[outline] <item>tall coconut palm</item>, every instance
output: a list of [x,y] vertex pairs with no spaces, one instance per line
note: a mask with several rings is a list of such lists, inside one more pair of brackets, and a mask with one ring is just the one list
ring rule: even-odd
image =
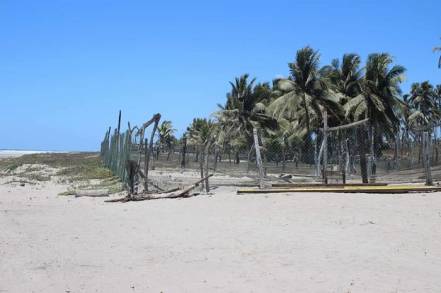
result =
[[[399,128],[400,124],[399,113],[404,105],[400,98],[401,92],[400,85],[403,79],[405,68],[399,65],[393,65],[393,59],[388,53],[375,53],[369,55],[366,63],[365,74],[361,84],[361,94],[351,100],[347,105],[347,113],[352,114],[355,120],[359,120],[365,118],[369,118],[370,124],[368,133],[369,134],[371,157],[371,173],[375,175],[375,151],[374,146],[375,134],[379,130],[387,136],[394,137]],[[365,135],[360,133],[361,138]]]
[[305,47],[297,51],[296,55],[295,62],[288,64],[290,71],[290,76],[286,79],[281,79],[275,80],[275,95],[278,97],[271,103],[270,109],[275,117],[283,117],[291,121],[297,120],[299,124],[305,126],[307,135],[310,135],[312,130],[318,128],[322,120],[322,111],[326,110],[330,113],[330,117],[339,117],[339,108],[338,101],[335,96],[329,95],[328,88],[324,78],[320,73],[319,66],[320,56],[318,52],[309,47]]
[[326,66],[321,69],[321,73],[328,81],[329,89],[335,94],[340,95],[340,104],[346,104],[350,100],[360,94],[361,90],[361,82],[363,75],[361,67],[360,69],[361,60],[360,56],[356,54],[344,54],[341,63],[339,59],[334,59],[329,66]]
[[386,53],[375,53],[369,55],[366,65],[365,74],[361,84],[361,94],[351,100],[346,108],[348,113],[353,115],[355,120],[359,120],[366,117],[370,119],[372,127],[381,128],[385,133],[392,134],[399,128],[399,111],[403,105],[400,96],[401,92],[400,85],[403,80],[403,76],[405,71],[405,67],[398,65],[392,65],[393,61],[392,57]]
[[[338,97],[341,105],[346,109],[350,104],[352,99],[358,96],[361,92],[361,84],[363,76],[363,69],[360,67],[361,63],[361,59],[359,55],[350,53],[352,54],[344,54],[341,60],[335,58],[331,63],[331,65],[326,66],[321,69],[321,73],[327,80],[329,88],[330,94]],[[342,149],[346,149],[350,161],[349,151],[350,144],[342,140],[339,132],[339,146],[337,146],[340,150],[336,151],[340,156],[339,160],[344,176],[346,176],[346,170],[350,165],[349,160],[343,168]],[[367,175],[365,149],[365,144],[359,144],[360,163],[363,177],[367,180]],[[345,119],[347,123],[354,122],[354,117],[347,110],[344,119]]]

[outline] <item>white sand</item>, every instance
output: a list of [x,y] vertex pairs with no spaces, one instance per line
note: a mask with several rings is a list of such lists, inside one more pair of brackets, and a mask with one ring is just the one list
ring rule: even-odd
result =
[[235,195],[235,188],[221,187],[211,196],[203,195],[187,199],[161,200],[125,203],[104,203],[104,198],[76,198],[56,195],[66,188],[47,181],[41,185],[0,185],[0,292],[441,292],[441,194],[416,195],[365,195],[309,194]]

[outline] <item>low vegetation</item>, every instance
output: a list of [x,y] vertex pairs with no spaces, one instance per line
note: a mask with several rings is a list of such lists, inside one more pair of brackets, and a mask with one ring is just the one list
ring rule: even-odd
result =
[[110,170],[104,167],[97,153],[48,153],[46,154],[38,154],[24,155],[20,157],[0,160],[0,172],[7,176],[12,176],[12,179],[4,183],[6,184],[15,183],[22,185],[34,185],[43,182],[49,181],[55,178],[59,183],[68,184],[69,186],[67,191],[59,195],[74,195],[76,190],[86,190],[105,189],[112,193],[116,193],[123,190],[123,185],[117,177],[113,176]]
[[[96,153],[50,153],[46,154],[36,154],[24,155],[20,157],[0,160],[0,170],[7,173],[11,173],[20,167],[26,165],[32,165],[26,169],[24,174],[35,174],[33,173],[42,169],[38,165],[45,165],[52,168],[56,168],[61,169],[54,175],[70,177],[73,180],[100,179],[112,178],[112,174],[107,168],[103,167],[102,163],[99,157]],[[36,174],[33,179],[40,181],[50,180],[50,177]]]

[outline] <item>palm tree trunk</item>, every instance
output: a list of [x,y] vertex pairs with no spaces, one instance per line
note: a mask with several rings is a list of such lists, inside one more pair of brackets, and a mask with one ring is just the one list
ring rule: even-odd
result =
[[362,127],[359,127],[357,131],[359,145],[357,146],[359,147],[360,165],[362,179],[362,183],[368,183],[368,172],[367,168],[366,151],[365,132]]
[[306,103],[306,98],[304,93],[303,96],[303,102],[304,106],[303,104],[305,110],[305,114],[307,130],[307,135],[311,134],[310,133],[310,117],[308,107]]
[[398,159],[399,151],[399,146],[400,134],[398,133],[395,137],[394,155],[394,159],[395,169],[398,170],[399,168],[399,157]]
[[213,168],[215,173],[217,169],[217,164],[220,157],[219,153],[219,149],[218,146],[215,146],[214,162]]
[[253,150],[253,146],[255,145],[252,145],[248,153],[247,162],[247,173],[249,172],[251,163],[251,154]]
[[369,164],[369,168],[371,177],[371,181],[374,182],[375,180],[376,171],[375,152],[375,137],[374,128],[372,123],[369,123],[369,132],[368,136],[370,145],[370,152],[371,154]]
[[286,166],[286,154],[285,147],[282,147],[282,172],[285,172]]
[[199,160],[199,147],[196,148],[195,162],[198,162]]
[[167,147],[169,148],[167,156],[167,161],[169,161],[172,153],[173,151],[171,146]]

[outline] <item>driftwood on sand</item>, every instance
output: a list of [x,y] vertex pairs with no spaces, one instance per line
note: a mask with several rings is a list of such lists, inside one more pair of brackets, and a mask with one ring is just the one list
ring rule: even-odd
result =
[[107,190],[77,190],[79,191],[75,191],[75,197],[108,197],[109,195],[109,191]]
[[106,202],[121,202],[136,201],[140,201],[158,199],[164,199],[183,198],[190,197],[189,193],[195,188],[202,182],[213,176],[213,173],[197,181],[181,190],[181,189],[177,188],[164,192],[152,194],[143,194],[135,196],[131,196],[129,195],[125,197],[116,199],[106,200]]

